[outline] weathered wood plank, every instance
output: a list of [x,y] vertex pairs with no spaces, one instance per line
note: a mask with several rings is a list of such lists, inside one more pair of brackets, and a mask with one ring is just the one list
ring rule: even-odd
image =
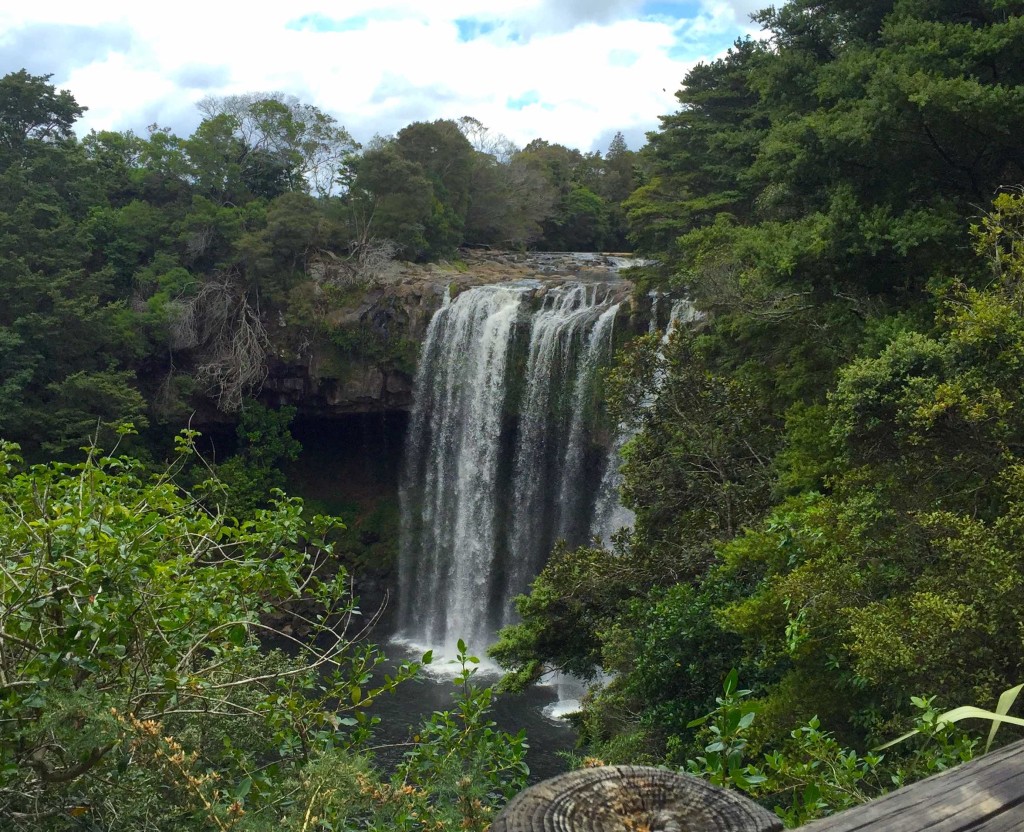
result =
[[783,826],[776,816],[744,797],[712,785],[701,779],[660,769],[636,766],[607,766],[573,771],[535,785],[514,797],[492,824],[492,832],[778,832]]
[[832,817],[816,821],[801,827],[801,832],[880,832],[885,829],[894,832],[1006,832],[1024,829],[1024,741],[1020,741],[934,776]]

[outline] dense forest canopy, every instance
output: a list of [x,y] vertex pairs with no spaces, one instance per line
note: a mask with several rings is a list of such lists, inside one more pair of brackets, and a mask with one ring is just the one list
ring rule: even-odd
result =
[[199,102],[204,119],[189,138],[153,124],[146,136],[94,131],[79,141],[71,128],[84,109],[70,94],[23,70],[0,80],[0,225],[3,235],[3,276],[8,302],[0,316],[0,365],[5,404],[0,431],[30,448],[76,449],[101,425],[128,419],[141,428],[152,422],[176,431],[200,394],[211,397],[224,412],[236,412],[262,381],[269,344],[265,322],[276,316],[309,322],[324,302],[313,279],[322,260],[366,276],[388,256],[427,260],[455,256],[459,245],[600,249],[626,246],[622,202],[631,189],[632,153],[619,135],[604,157],[537,140],[521,150],[474,119],[414,124],[363,149],[329,114],[281,93],[239,95]]
[[[23,69],[0,79],[0,393],[0,434],[34,458],[80,459],[78,447],[119,443],[119,454],[26,467],[14,446],[4,445],[0,471],[0,811],[28,829],[175,828],[185,817],[202,829],[421,828],[420,820],[478,829],[523,781],[522,738],[500,736],[484,716],[491,696],[464,677],[458,709],[429,720],[396,781],[375,774],[365,749],[369,672],[379,655],[342,637],[327,682],[317,672],[323,654],[268,655],[255,635],[283,609],[350,611],[342,573],[324,573],[327,523],[306,524],[299,504],[280,495],[280,464],[297,453],[287,419],[250,401],[265,376],[269,321],[315,323],[321,336],[341,340],[323,314],[322,262],[365,276],[390,256],[425,260],[456,257],[459,245],[635,250],[648,259],[636,288],[689,296],[702,315],[664,341],[657,332],[628,344],[605,380],[612,420],[633,437],[624,448],[623,497],[637,521],[608,547],[557,548],[493,651],[516,688],[555,668],[611,679],[585,701],[578,723],[589,752],[608,762],[665,763],[750,791],[795,825],[968,758],[981,744],[937,717],[943,706],[995,707],[1001,692],[1024,681],[1024,316],[1024,3],[1019,0],[795,0],[755,15],[765,34],[688,73],[672,112],[637,154],[618,135],[603,155],[537,140],[519,149],[472,118],[419,122],[361,148],[328,113],[279,93],[204,100],[202,124],[187,138],[155,125],[147,134],[72,131],[84,105]],[[238,455],[211,472],[184,433],[171,466],[159,463],[200,398],[239,423]],[[880,754],[870,749],[916,726],[920,735]]]
[[[848,781],[812,777],[823,794],[800,795],[798,760],[838,761],[838,742],[848,744],[867,795],[902,777],[897,762],[866,761],[856,755],[907,727],[921,712],[911,697],[934,693],[943,704],[993,707],[1000,692],[1024,680],[1021,658],[1021,355],[1020,293],[1024,166],[1023,3],[796,1],[757,14],[767,38],[738,41],[725,57],[692,70],[678,94],[681,109],[665,118],[639,156],[639,186],[624,203],[636,248],[658,262],[647,270],[647,286],[687,291],[705,317],[662,347],[654,336],[627,348],[609,378],[615,414],[639,433],[626,447],[624,496],[638,520],[614,547],[557,551],[519,607],[524,622],[507,629],[493,654],[513,671],[505,683],[519,686],[551,666],[615,677],[585,704],[581,726],[600,757],[613,762],[665,762],[773,795],[796,821],[849,804]],[[735,718],[714,724],[731,737],[713,742],[692,722],[710,712]],[[753,694],[740,705],[735,680],[722,705],[722,680],[733,668]],[[744,780],[745,766],[781,749],[793,757],[769,757],[754,781]]]

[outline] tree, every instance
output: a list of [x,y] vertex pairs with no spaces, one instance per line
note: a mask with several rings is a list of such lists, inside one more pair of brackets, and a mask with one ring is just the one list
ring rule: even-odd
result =
[[629,148],[622,133],[617,131],[610,143],[604,159],[604,174],[602,179],[601,192],[604,197],[611,202],[620,203],[629,197],[635,188],[635,178],[634,173],[635,155]]
[[146,142],[132,132],[92,131],[81,141],[87,155],[97,166],[100,181],[112,206],[118,207],[143,196],[143,184],[146,173],[143,160],[146,150]]
[[[240,521],[206,505],[199,492],[219,493],[219,484],[210,480],[191,493],[176,482],[185,468],[204,465],[193,449],[197,433],[180,434],[175,461],[155,475],[136,460],[91,449],[83,462],[24,467],[13,444],[0,443],[0,785],[0,816],[13,832],[58,832],[65,829],[126,827],[151,832],[173,832],[183,828],[243,832],[308,832],[312,817],[324,828],[363,828],[376,831],[456,828],[482,832],[503,802],[526,783],[525,736],[502,733],[488,717],[493,692],[474,683],[475,660],[461,643],[454,709],[435,712],[419,727],[394,777],[377,772],[366,748],[374,724],[373,701],[415,675],[419,662],[403,662],[383,678],[374,672],[384,656],[363,638],[375,619],[361,614],[325,539],[339,524],[335,518],[306,517],[301,502],[276,491],[268,507]],[[267,420],[254,420],[249,438],[266,436]]]
[[86,109],[78,104],[68,90],[58,91],[48,83],[52,75],[35,76],[23,69],[5,75],[0,81],[0,155],[17,154],[28,141],[52,142],[73,138],[72,128],[74,123]]
[[769,122],[758,106],[760,97],[752,82],[764,46],[751,40],[737,41],[724,58],[692,68],[676,95],[681,107],[675,114],[661,117],[661,129],[648,135],[649,143],[639,156],[646,180],[625,203],[633,242],[646,252],[663,252],[677,262],[675,240],[682,231],[707,225],[721,212],[743,219],[751,215],[754,195],[743,179],[753,161]]
[[233,456],[216,467],[217,480],[224,490],[213,495],[233,517],[250,518],[258,508],[266,508],[276,491],[283,489],[286,484],[283,466],[297,459],[302,447],[288,429],[297,411],[292,407],[271,410],[251,400],[241,411],[236,430],[238,446]]
[[597,194],[585,186],[574,186],[560,202],[558,215],[549,222],[545,236],[548,243],[558,249],[572,251],[587,251],[604,249],[608,237],[609,227],[608,204]]
[[346,198],[353,215],[357,242],[364,244],[374,237],[393,240],[407,257],[414,258],[424,255],[429,245],[424,234],[434,205],[433,187],[421,166],[405,158],[394,144],[390,143],[368,151],[354,165],[356,172],[353,184]]
[[517,146],[504,134],[495,134],[479,120],[469,116],[462,116],[457,122],[459,129],[470,143],[476,152],[493,158],[496,163],[503,165],[507,164],[518,150]]
[[450,256],[463,241],[466,218],[469,207],[470,187],[474,161],[474,151],[456,123],[449,120],[439,120],[431,123],[417,122],[402,129],[395,138],[395,147],[404,159],[419,167],[432,186],[433,196],[430,212],[425,218],[423,236],[427,246],[426,257]]
[[627,220],[623,204],[636,188],[635,167],[638,155],[629,150],[622,132],[616,132],[604,157],[603,173],[600,186],[600,195],[608,202],[609,229],[606,242],[607,246],[616,250],[624,250],[629,248]]
[[340,171],[345,162],[359,147],[350,134],[331,117],[313,105],[299,103],[297,98],[279,93],[251,93],[220,98],[207,97],[197,106],[211,121],[223,117],[240,144],[238,162],[253,193],[268,197],[276,196],[285,190],[309,190],[321,197],[337,192]]
[[[58,93],[42,76],[31,76],[23,71],[0,80],[5,102],[4,128],[9,142],[0,149],[0,272],[6,299],[0,315],[0,359],[11,376],[4,375],[7,397],[0,421],[4,435],[18,435],[33,451],[46,441],[75,448],[101,425],[117,421],[110,408],[116,401],[138,416],[139,402],[131,372],[121,372],[138,345],[138,334],[124,306],[127,268],[151,247],[159,231],[127,229],[111,236],[111,264],[95,258],[86,229],[96,206],[103,204],[105,193],[95,164],[75,140],[70,127],[82,109],[67,92]],[[106,402],[101,396],[77,396],[70,391],[88,386],[91,378],[99,387],[123,393]],[[125,209],[125,215],[134,213],[142,226],[153,226],[152,218],[137,205]]]
[[475,119],[464,117],[459,121],[460,128],[475,147],[465,229],[466,242],[515,247],[532,243],[542,235],[541,223],[551,216],[556,196],[554,190],[541,170],[524,159],[513,144],[503,136],[493,137],[487,128]]
[[[200,816],[209,828],[228,829],[243,815],[242,806],[272,808],[284,797],[278,789],[320,753],[352,743],[356,736],[341,723],[358,726],[373,698],[413,672],[404,665],[395,680],[368,687],[369,671],[382,659],[374,647],[358,642],[359,623],[343,570],[324,578],[330,520],[304,518],[301,504],[282,495],[244,524],[206,509],[172,482],[196,435],[187,432],[179,440],[180,459],[154,479],[134,460],[91,452],[84,462],[23,468],[15,446],[4,444],[0,453],[0,686],[0,814],[19,829],[65,829],[69,817],[87,816],[96,824],[127,823],[134,828],[163,829]],[[290,637],[275,621],[301,622],[309,638]],[[288,646],[289,657],[263,647],[266,638]]]
[[395,139],[395,145],[404,158],[421,167],[434,186],[436,198],[451,209],[455,216],[464,218],[468,204],[469,184],[472,167],[473,149],[456,122],[449,120],[439,120],[432,122],[415,122],[400,130]]
[[777,458],[777,466],[827,472],[811,488],[788,498],[719,549],[723,564],[710,580],[747,585],[745,592],[718,608],[714,620],[745,640],[744,653],[779,673],[758,701],[774,732],[815,714],[843,735],[869,743],[903,729],[914,713],[907,703],[908,691],[937,690],[949,704],[969,702],[988,707],[1024,673],[1013,623],[1021,617],[1019,538],[1024,528],[1019,368],[1024,352],[1021,285],[1024,199],[1007,192],[974,229],[976,251],[992,265],[990,285],[978,290],[957,282],[937,290],[935,320],[918,327],[898,324],[882,347],[843,366],[825,405],[791,413],[787,455]]
[[609,236],[612,205],[602,196],[605,183],[604,162],[599,154],[582,154],[577,150],[535,139],[513,158],[513,162],[545,178],[554,196],[554,205],[542,221],[543,237],[539,244],[545,248],[555,250],[599,250],[613,239]]

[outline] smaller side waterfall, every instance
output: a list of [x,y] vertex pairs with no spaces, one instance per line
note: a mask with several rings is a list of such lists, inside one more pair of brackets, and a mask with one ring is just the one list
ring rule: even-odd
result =
[[[614,442],[610,448],[598,492],[593,521],[590,529],[591,537],[599,540],[606,546],[610,545],[613,534],[623,528],[632,526],[636,518],[635,513],[621,502],[621,487],[623,479],[621,472],[622,460],[621,451],[634,434],[621,425]],[[701,315],[690,300],[675,300],[670,308],[669,319],[660,344],[665,345],[679,326],[688,324],[700,319]],[[655,331],[655,321],[660,296],[655,294],[652,298],[652,320],[649,331]],[[656,376],[655,387],[649,407],[663,382],[663,376]]]
[[583,465],[584,447],[584,424],[587,418],[588,406],[595,400],[592,392],[598,366],[611,357],[605,353],[610,352],[612,331],[619,304],[614,304],[601,313],[592,327],[576,370],[572,402],[572,418],[566,450],[560,469],[560,481],[558,493],[558,536],[567,540],[579,540],[585,537],[588,525],[578,526],[580,522],[586,523],[588,518],[585,504],[593,499],[593,495],[584,493],[580,487],[584,477]]
[[621,497],[621,488],[623,480],[621,469],[623,462],[621,454],[623,447],[632,436],[630,432],[621,428],[617,431],[615,440],[609,451],[598,492],[591,531],[591,537],[600,541],[606,547],[610,545],[614,533],[623,528],[632,527],[636,519],[635,512],[623,505]]

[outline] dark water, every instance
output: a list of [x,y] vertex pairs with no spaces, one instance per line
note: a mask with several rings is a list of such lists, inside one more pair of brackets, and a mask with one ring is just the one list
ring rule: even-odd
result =
[[[530,768],[530,783],[537,782],[567,770],[569,765],[560,754],[574,750],[575,733],[566,721],[547,717],[543,710],[557,703],[558,699],[555,689],[548,687],[534,687],[522,694],[498,694],[490,716],[502,730],[513,734],[525,728],[529,748],[526,760]],[[418,730],[422,720],[437,711],[454,709],[453,692],[455,688],[453,679],[425,673],[422,679],[404,684],[392,695],[377,699],[371,709],[371,714],[380,717],[381,723],[375,730],[375,739],[370,745],[378,747],[375,754],[382,767],[389,769],[398,764],[407,748],[399,745],[408,741]],[[478,672],[474,677],[474,683],[482,687],[496,684],[498,677],[495,673]],[[405,658],[402,646],[386,643],[385,650],[389,656],[398,659]],[[390,667],[381,672],[392,672]]]
[[[289,492],[306,500],[312,510],[337,513],[354,530],[382,506],[397,499],[402,446],[408,423],[407,414],[399,412],[383,414],[360,414],[329,420],[301,420],[292,425],[292,432],[304,447],[300,458],[287,469]],[[527,757],[533,783],[566,770],[568,765],[558,753],[573,750],[576,735],[567,722],[546,717],[543,710],[557,703],[556,691],[549,687],[535,687],[523,694],[498,696],[492,714],[500,729],[514,734],[525,727],[530,748]],[[377,699],[371,712],[382,720],[375,732],[376,755],[381,765],[389,769],[399,762],[406,747],[402,747],[434,711],[454,708],[452,672],[446,675],[424,675],[424,679],[402,685],[395,694]],[[368,564],[375,575],[372,586],[360,590],[363,609],[375,608],[388,587],[377,584],[393,582],[396,577],[387,562]],[[371,636],[395,662],[417,657],[398,644],[388,643],[390,616],[384,615],[379,631]],[[480,671],[474,680],[483,687],[497,683],[497,674]],[[393,673],[394,664],[380,667],[379,674]],[[374,546],[366,546],[363,553],[374,551]],[[391,531],[397,543],[397,527]]]

